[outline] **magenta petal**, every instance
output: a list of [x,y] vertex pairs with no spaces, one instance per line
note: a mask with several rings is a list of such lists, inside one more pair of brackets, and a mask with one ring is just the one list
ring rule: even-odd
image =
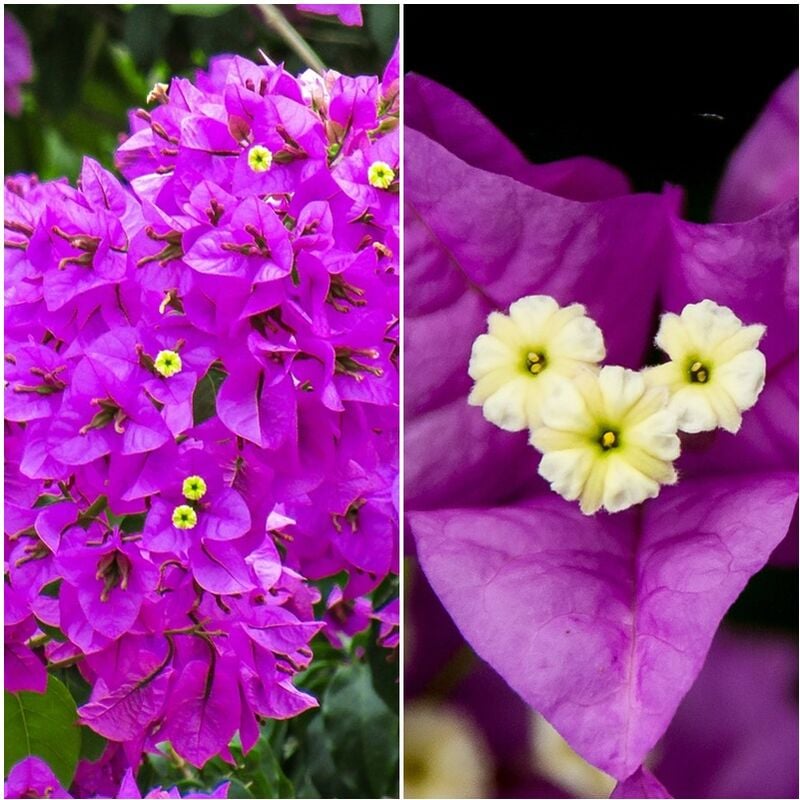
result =
[[28,647],[21,643],[6,643],[4,653],[4,674],[5,690],[12,693],[23,691],[30,691],[40,693],[45,693],[47,685],[47,673],[44,665]]
[[207,540],[192,548],[191,561],[194,578],[200,586],[210,592],[218,594],[233,594],[249,591],[254,585],[248,568],[241,553],[233,543],[223,541]]
[[251,639],[266,650],[286,654],[292,654],[301,647],[305,646],[308,642],[323,626],[323,622],[300,622],[292,613],[280,608],[271,609],[271,618],[268,623],[257,626],[245,625],[244,630]]
[[668,798],[672,797],[660,782],[644,767],[640,767],[634,774],[617,785],[610,796],[612,798]]
[[39,797],[54,798],[72,798],[73,796],[64,789],[48,764],[36,756],[30,756],[11,767],[4,789],[4,797],[11,798]]
[[141,792],[139,790],[133,775],[133,772],[129,767],[125,772],[116,797],[123,798],[130,798],[134,800],[142,798]]
[[347,26],[361,26],[363,22],[360,4],[297,4],[298,10],[321,15],[335,15],[341,23]]
[[177,753],[196,767],[202,768],[206,762],[228,744],[236,731],[240,710],[240,699],[236,679],[236,670],[218,658],[213,665],[203,661],[192,661],[182,670],[179,683],[170,696],[170,713],[161,735],[171,742]]
[[665,730],[680,701],[699,672],[719,621],[751,575],[761,568],[787,529],[798,493],[793,474],[765,473],[756,476],[685,481],[645,506],[623,514],[586,518],[563,500],[549,494],[519,507],[485,510],[459,509],[411,514],[411,522],[423,568],[438,595],[469,642],[529,704],[543,713],[580,755],[622,781],[633,773]]
[[724,176],[714,208],[714,218],[722,222],[734,222],[752,218],[797,195],[798,187],[798,74],[796,71],[779,87],[758,119],[730,160]]
[[171,670],[158,670],[148,675],[138,678],[133,678],[111,691],[103,678],[98,678],[88,703],[79,709],[79,714],[83,722],[99,734],[112,741],[128,741],[137,737],[160,713],[165,703]]
[[231,489],[223,488],[215,498],[209,510],[200,514],[198,527],[195,533],[203,537],[218,540],[227,540],[239,538],[250,530],[251,524],[251,517],[247,505],[239,493]]
[[412,74],[407,76],[404,83],[405,101],[405,125],[423,134],[442,145],[454,155],[472,166],[509,177],[534,187],[562,197],[585,201],[604,199],[628,193],[630,189],[627,179],[619,170],[601,161],[586,157],[578,157],[547,164],[534,164],[528,161],[518,148],[471,104],[451,90],[425,77]]

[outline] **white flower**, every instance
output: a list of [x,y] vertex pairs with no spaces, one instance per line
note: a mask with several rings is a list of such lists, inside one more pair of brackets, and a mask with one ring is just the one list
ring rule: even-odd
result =
[[542,426],[532,431],[530,443],[543,454],[539,469],[540,475],[550,482],[552,489],[568,500],[579,500],[581,511],[589,516],[604,506],[609,512],[617,512],[658,495],[661,485],[676,483],[677,475],[672,463],[680,453],[676,415],[667,408],[669,396],[665,389],[648,387],[642,374],[616,366],[606,366],[598,373],[586,370],[569,380],[562,379],[554,383],[541,407]]
[[534,765],[537,772],[553,784],[563,789],[571,796],[585,798],[608,798],[616,784],[615,779],[590,764],[577,754],[549,722],[537,712],[532,712],[531,717],[530,739]]
[[491,776],[493,771],[490,754],[480,732],[469,717],[452,707],[417,701],[405,709],[404,721],[405,741],[404,764],[404,796],[410,798],[483,798],[492,796]]
[[468,374],[476,381],[468,400],[471,405],[481,405],[486,419],[505,430],[517,431],[540,423],[540,406],[551,385],[560,378],[571,378],[584,368],[592,368],[606,356],[602,333],[594,321],[586,316],[584,306],[575,303],[563,308],[550,296],[536,295],[522,298],[511,304],[508,315],[493,311],[488,318],[488,333],[478,336],[473,345]]
[[691,434],[720,427],[735,434],[741,426],[741,413],[754,405],[764,385],[766,364],[763,354],[756,348],[766,329],[763,325],[743,325],[731,310],[710,300],[704,300],[699,303],[687,305],[679,315],[668,313],[663,315],[655,343],[670,356],[672,361],[645,371],[649,385],[667,387],[671,395],[670,406],[676,413],[680,430]]

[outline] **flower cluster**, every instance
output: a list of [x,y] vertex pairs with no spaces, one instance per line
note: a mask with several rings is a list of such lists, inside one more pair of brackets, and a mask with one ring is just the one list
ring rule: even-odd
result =
[[[296,79],[279,65],[218,56],[194,81],[177,78],[152,90],[152,110],[131,112],[131,132],[115,154],[125,184],[87,157],[77,187],[20,176],[6,181],[6,689],[44,692],[47,666],[76,664],[93,693],[79,711],[81,722],[112,742],[104,754],[137,769],[142,754],[168,740],[178,755],[198,768],[226,749],[236,731],[246,752],[258,738],[260,718],[290,718],[317,703],[292,683],[313,657],[308,641],[324,626],[313,613],[321,594],[306,581],[346,573],[341,601],[349,608],[397,569],[398,84],[395,61],[382,79],[307,72]],[[393,608],[375,611],[392,643]]]
[[[726,192],[724,224],[697,224],[680,219],[680,191],[670,187],[661,194],[630,194],[625,178],[614,168],[585,157],[543,165],[529,163],[518,149],[463,99],[428,79],[410,76],[405,83],[405,281],[415,289],[405,295],[405,510],[419,563],[431,589],[410,639],[420,662],[430,664],[441,640],[457,654],[464,641],[530,706],[542,715],[579,756],[620,782],[617,796],[656,796],[643,766],[699,674],[725,612],[768,559],[796,562],[795,515],[797,498],[797,181],[770,186],[776,149],[796,166],[796,120],[783,115],[796,94],[796,76],[777,92],[746,151],[734,156],[737,191]],[[528,428],[532,412],[544,417],[537,430],[567,443],[601,407],[596,388],[624,399],[626,387],[633,393],[660,388],[669,394],[675,429],[709,432],[681,437],[680,482],[662,488],[658,497],[619,513],[586,515],[531,477],[545,456],[486,420],[468,397],[509,427]],[[514,342],[510,309],[532,325],[533,295],[552,295],[562,307],[541,299],[535,304],[548,326],[560,325],[564,335],[522,340],[511,369],[493,387],[487,341],[486,375],[474,382],[466,368],[475,341],[487,328]],[[527,401],[527,388],[544,385],[555,358],[560,371],[588,370],[589,379],[568,376],[562,409]],[[770,751],[752,760],[762,797],[780,736],[752,722],[748,732]],[[652,362],[653,334],[671,362],[631,376],[615,367],[599,369],[601,340],[585,316],[597,321],[608,362],[637,370]],[[712,720],[731,729],[718,694],[701,718],[705,738]],[[449,635],[432,627],[434,592],[455,624]],[[626,448],[611,426],[594,432],[594,462],[603,442]],[[491,730],[501,733],[505,755],[512,721],[508,704]],[[439,654],[438,670],[449,680],[452,667]],[[735,200],[743,221],[728,223]],[[427,587],[419,573],[411,600]],[[520,378],[499,400],[489,399]],[[425,685],[416,672],[416,692]]]
[[[64,788],[47,763],[33,755],[24,759],[12,767],[4,786],[4,797],[73,798]],[[166,790],[160,787],[156,787],[143,796],[139,790],[132,771],[129,767],[125,772],[117,790],[112,796],[129,800],[136,798],[173,798],[177,800],[181,798],[228,798],[229,783],[221,784],[212,794],[192,793],[181,795],[177,788]],[[106,793],[91,796],[108,797]]]
[[637,372],[617,366],[596,366],[606,356],[602,333],[580,303],[561,308],[551,296],[527,296],[511,304],[508,316],[494,311],[488,317],[489,333],[480,335],[473,344],[468,373],[476,381],[468,402],[483,406],[484,417],[506,431],[530,428],[530,442],[542,455],[538,471],[566,500],[579,500],[582,513],[590,515],[602,507],[614,513],[658,495],[661,485],[678,481],[673,462],[680,453],[678,430],[694,434],[720,427],[735,434],[741,426],[741,412],[753,407],[765,383],[765,357],[756,347],[765,331],[764,325],[743,325],[731,310],[708,300],[686,306],[680,315],[664,313],[655,342],[671,359],[665,364]]

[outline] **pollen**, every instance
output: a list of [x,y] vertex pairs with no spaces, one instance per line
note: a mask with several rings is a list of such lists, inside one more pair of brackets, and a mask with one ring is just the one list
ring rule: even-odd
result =
[[269,149],[261,145],[255,145],[249,149],[247,159],[248,165],[253,172],[260,173],[267,172],[271,167],[273,159],[273,154]]
[[689,371],[690,375],[690,381],[698,383],[706,383],[708,379],[708,372],[701,362],[695,361],[691,366]]
[[526,365],[529,372],[534,375],[537,375],[545,369],[546,361],[543,355],[535,352],[529,352],[526,357]]
[[182,370],[182,361],[179,354],[175,351],[171,350],[160,350],[154,361],[154,366],[158,373],[165,377],[170,377],[178,373]]
[[176,507],[172,514],[172,522],[175,527],[182,530],[188,530],[194,528],[197,523],[197,514],[191,506],[183,504]]
[[197,475],[193,475],[184,479],[182,486],[182,495],[189,500],[196,501],[201,499],[207,493],[207,485],[203,478]]
[[395,172],[387,163],[380,161],[373,162],[368,170],[368,181],[371,186],[382,189],[388,189],[395,178]]
[[600,439],[600,443],[603,449],[608,450],[612,448],[617,446],[617,438],[616,434],[612,431],[607,431],[602,434]]

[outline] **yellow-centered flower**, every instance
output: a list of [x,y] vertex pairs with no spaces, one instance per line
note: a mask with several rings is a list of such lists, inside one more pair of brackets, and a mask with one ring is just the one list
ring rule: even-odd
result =
[[194,509],[188,505],[179,505],[174,510],[172,514],[172,521],[174,526],[179,529],[186,530],[194,528],[197,523],[197,515]]
[[203,478],[197,475],[192,475],[184,479],[182,486],[182,493],[185,498],[195,501],[199,500],[207,493],[207,485]]
[[261,145],[254,145],[249,149],[247,159],[248,165],[253,172],[260,173],[268,171],[271,167],[273,160],[273,154],[269,149]]
[[468,374],[476,381],[467,401],[472,405],[481,405],[485,418],[504,430],[517,431],[540,424],[540,406],[553,382],[561,378],[570,378],[585,368],[593,369],[606,356],[602,333],[594,321],[585,315],[585,307],[577,303],[561,308],[553,298],[545,295],[522,297],[510,305],[508,316],[494,311],[488,316],[488,333],[478,336],[473,345]]
[[571,380],[561,379],[553,384],[541,407],[542,425],[531,432],[531,444],[543,454],[539,469],[540,475],[550,482],[551,488],[567,500],[579,500],[582,513],[590,515],[602,507],[614,513],[658,495],[662,484],[674,484],[678,478],[672,463],[680,453],[676,415],[668,408],[669,394],[662,388],[648,387],[642,374],[616,366],[605,366],[597,373],[586,369]]
[[391,185],[395,178],[395,172],[390,165],[385,162],[377,161],[370,165],[368,172],[368,181],[371,186],[382,189],[387,189]]
[[670,406],[677,416],[679,429],[689,433],[695,433],[720,427],[735,434],[741,426],[741,414],[755,404],[764,385],[766,364],[763,354],[756,348],[766,329],[763,325],[743,325],[731,310],[710,300],[698,303],[687,305],[680,314],[666,313],[662,317],[655,343],[672,359],[667,363],[647,370],[645,374],[649,385],[666,387],[671,394]]
[[179,354],[175,351],[171,350],[160,350],[157,355],[154,362],[155,369],[164,377],[170,377],[180,372],[182,368],[182,361]]

